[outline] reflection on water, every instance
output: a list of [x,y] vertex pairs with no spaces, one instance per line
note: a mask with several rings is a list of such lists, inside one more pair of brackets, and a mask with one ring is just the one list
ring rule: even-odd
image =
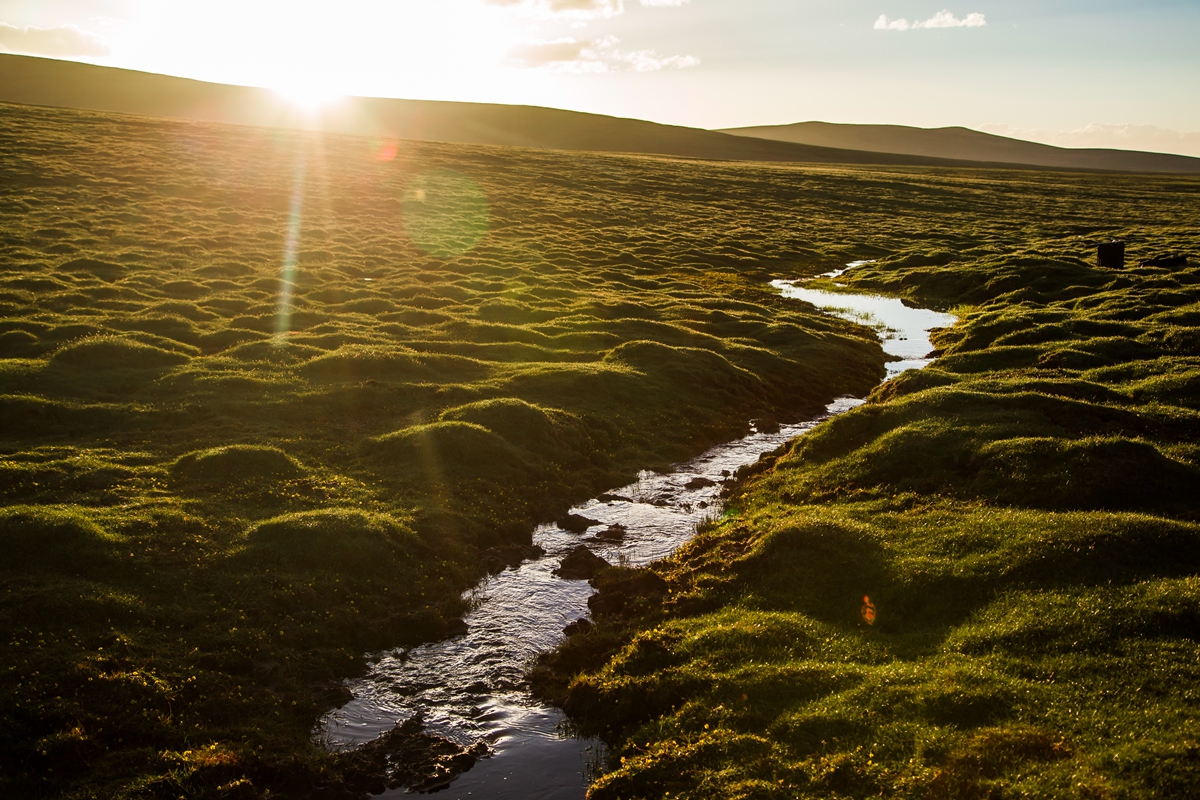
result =
[[806,288],[803,281],[775,280],[771,285],[779,289],[784,296],[803,300],[828,313],[875,328],[880,336],[884,351],[898,359],[887,364],[887,374],[889,378],[909,369],[924,367],[933,360],[929,355],[933,349],[928,332],[932,329],[952,326],[957,318],[950,314],[906,306],[900,299],[877,295],[831,292]]
[[[370,741],[418,712],[424,715],[428,731],[465,744],[485,739],[495,752],[438,794],[446,798],[582,800],[591,773],[604,761],[601,742],[570,737],[564,730],[560,711],[537,704],[528,695],[524,674],[533,657],[561,642],[565,625],[587,615],[591,587],[583,580],[565,580],[552,574],[563,557],[582,542],[608,562],[641,566],[668,555],[694,534],[698,524],[719,514],[722,485],[738,468],[815,427],[823,419],[862,404],[860,399],[842,398],[830,404],[824,416],[769,432],[757,432],[714,448],[668,474],[642,472],[638,481],[571,510],[597,523],[580,535],[550,524],[537,527],[533,539],[547,555],[486,579],[469,594],[475,607],[465,618],[467,633],[454,639],[373,655],[367,674],[349,684],[355,699],[324,717],[315,734],[331,748],[342,749]],[[928,363],[928,328],[952,324],[953,316],[903,307],[897,299],[809,291],[791,282],[776,281],[783,293],[859,320],[866,314],[888,328],[883,349],[904,360],[889,365],[889,375]],[[595,536],[616,524],[626,530],[621,542],[602,541]]]

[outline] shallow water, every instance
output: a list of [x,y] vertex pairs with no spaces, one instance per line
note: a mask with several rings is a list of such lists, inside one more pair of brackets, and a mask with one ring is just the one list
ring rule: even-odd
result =
[[[825,291],[806,288],[803,281],[776,280],[771,283],[785,296],[804,300],[833,315],[875,328],[879,334],[884,351],[898,359],[886,365],[888,379],[908,369],[924,367],[933,360],[930,354],[933,348],[928,331],[934,328],[950,327],[957,319],[954,315],[907,306],[897,298],[866,294],[853,294]],[[821,277],[837,277],[845,270],[826,274]],[[852,266],[870,262],[855,262]]]
[[[533,702],[523,678],[532,658],[562,641],[564,626],[588,614],[587,601],[594,591],[586,581],[561,579],[552,574],[563,557],[582,542],[608,562],[642,566],[670,554],[694,534],[698,523],[719,515],[721,486],[739,467],[805,433],[830,416],[863,403],[857,398],[840,398],[816,419],[783,426],[775,433],[758,432],[715,447],[669,474],[643,472],[636,483],[610,491],[604,500],[592,500],[571,510],[598,523],[583,534],[573,534],[553,524],[540,525],[532,538],[547,554],[486,579],[469,594],[474,609],[465,617],[468,632],[454,639],[372,655],[366,675],[347,684],[355,699],[324,717],[315,734],[332,749],[344,749],[370,741],[416,713],[423,713],[428,731],[465,744],[485,739],[494,752],[438,794],[446,798],[582,800],[593,771],[603,763],[603,746],[598,740],[574,738],[564,730],[562,712]],[[902,359],[889,364],[889,377],[905,369],[925,366],[930,348],[926,328],[952,324],[953,316],[908,308],[891,298],[816,292],[790,282],[775,281],[785,295],[799,297],[834,313],[861,321],[864,314],[887,327],[884,350]],[[599,541],[594,535],[616,523],[627,529],[620,543]],[[400,789],[381,796],[403,795]]]

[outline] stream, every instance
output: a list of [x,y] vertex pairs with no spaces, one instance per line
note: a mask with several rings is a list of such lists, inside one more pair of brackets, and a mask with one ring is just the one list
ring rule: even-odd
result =
[[[696,532],[696,526],[720,514],[721,485],[739,469],[833,416],[863,403],[859,398],[838,398],[817,418],[762,431],[716,446],[668,474],[641,472],[637,481],[570,510],[595,522],[584,534],[571,533],[552,523],[536,528],[532,540],[546,555],[486,578],[469,593],[472,609],[464,618],[468,632],[449,640],[369,655],[367,674],[347,683],[355,699],[324,716],[313,734],[331,750],[347,749],[372,741],[419,712],[427,731],[466,746],[484,740],[493,752],[437,793],[448,800],[467,798],[582,800],[592,776],[603,768],[604,748],[599,740],[572,737],[559,710],[538,704],[530,697],[524,677],[530,661],[562,640],[564,626],[587,615],[592,588],[585,580],[565,580],[552,574],[564,556],[581,543],[611,563],[640,567],[669,555]],[[899,299],[807,289],[802,281],[773,281],[783,295],[808,301],[826,312],[876,328],[886,352],[897,360],[887,363],[888,377],[930,363],[928,329],[953,324],[954,316],[905,306]],[[611,542],[596,536],[617,524],[625,529],[623,540]],[[400,788],[378,796],[388,798],[408,793]],[[844,269],[820,277],[836,279]]]

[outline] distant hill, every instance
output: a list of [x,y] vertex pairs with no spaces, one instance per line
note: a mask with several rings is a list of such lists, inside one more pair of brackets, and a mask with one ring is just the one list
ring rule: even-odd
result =
[[[1071,151],[959,129],[944,129],[1031,148],[1030,160],[1020,160],[1025,151],[997,150],[993,157],[979,149],[893,146],[879,138],[835,144],[788,140],[788,130],[813,125],[837,129],[880,128],[923,133],[942,133],[895,126],[843,126],[818,123],[720,132],[543,107],[356,97],[346,98],[314,117],[306,116],[269,89],[211,83],[149,73],[43,58],[0,54],[0,102],[48,106],[251,125],[316,128],[332,132],[458,143],[519,146],[549,149],[643,154],[704,159],[843,164],[964,167],[1044,166],[1079,169],[1200,173],[1200,159],[1116,151]],[[1035,158],[1043,151],[1078,154],[1095,153],[1114,155],[1073,163]],[[761,131],[784,131],[762,136]]]
[[1178,155],[1109,149],[1068,149],[989,134],[961,127],[950,127],[930,129],[893,125],[860,125],[819,122],[803,122],[794,124],[723,129],[724,133],[753,138],[817,146],[950,159],[1028,165],[1053,168],[1135,172],[1200,173],[1200,158]]
[[520,146],[550,149],[651,154],[706,159],[856,164],[968,166],[947,160],[913,155],[864,152],[740,137],[711,131],[541,107],[350,97],[321,112],[319,120],[303,115],[274,92],[266,89],[210,83],[163,75],[28,56],[0,55],[0,102],[4,102],[253,125],[317,128],[334,132],[447,142]]

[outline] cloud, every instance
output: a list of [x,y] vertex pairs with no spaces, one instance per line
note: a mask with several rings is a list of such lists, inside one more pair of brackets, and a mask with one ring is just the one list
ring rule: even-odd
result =
[[977,12],[970,13],[963,19],[958,18],[948,10],[941,10],[928,20],[910,22],[904,18],[892,20],[885,15],[881,15],[875,22],[873,27],[877,30],[886,30],[905,31],[926,28],[937,28],[982,27],[987,25],[985,15]]
[[578,41],[572,38],[546,42],[530,42],[515,47],[508,53],[508,63],[513,66],[529,68],[541,68],[556,72],[587,73],[604,73],[628,71],[649,72],[667,69],[681,69],[698,66],[701,60],[693,56],[663,56],[652,50],[625,51],[618,47],[620,40],[613,35],[599,39]]
[[484,0],[490,5],[519,8],[539,16],[561,16],[585,19],[596,18],[608,18],[622,14],[624,10],[624,0]]
[[[624,13],[624,0],[484,0],[487,4],[497,6],[519,8],[539,16],[560,16],[580,19],[601,18],[610,18]],[[691,0],[639,0],[641,5],[655,7],[677,7],[688,4]]]
[[1108,148],[1175,153],[1200,157],[1200,130],[1183,131],[1142,124],[1118,124],[1092,123],[1083,127],[1065,131],[1018,127],[1000,124],[988,124],[979,126],[979,130],[989,133],[1064,147],[1087,148]]
[[74,25],[66,25],[49,28],[27,27],[19,28],[0,21],[0,48],[7,51],[35,55],[62,57],[90,56],[95,57],[110,55],[111,50],[105,40],[96,34],[82,30]]

